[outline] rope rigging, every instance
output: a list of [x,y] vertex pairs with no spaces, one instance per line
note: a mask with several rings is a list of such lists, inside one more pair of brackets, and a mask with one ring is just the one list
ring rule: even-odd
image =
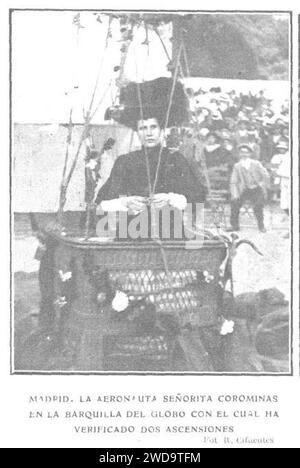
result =
[[[97,111],[110,87],[111,81],[109,84],[94,111],[92,113],[94,101],[100,78],[104,60],[111,36],[111,20],[109,20],[104,47],[99,66],[95,83],[87,112],[84,112],[84,124],[75,155],[69,171],[67,175],[67,166],[69,158],[69,149],[71,144],[72,134],[70,129],[72,126],[72,119],[73,105],[70,111],[69,130],[67,138],[67,146],[63,171],[60,187],[60,193],[58,215],[58,222],[63,230],[62,221],[63,210],[66,202],[66,195],[68,187],[78,162],[79,157],[82,146],[88,134],[90,124],[92,119]],[[79,41],[79,31],[83,27],[80,22],[80,14],[78,14],[74,17],[73,22],[77,28],[76,41],[78,49]]]
[[[172,280],[171,274],[169,268],[167,257],[163,244],[159,238],[159,234],[157,230],[156,217],[151,215],[151,230],[153,235],[152,237],[154,241],[159,247],[160,253],[164,267],[167,282],[171,290],[174,291],[174,286]],[[163,145],[161,145],[159,151],[158,160],[156,168],[153,186],[152,187],[149,163],[149,158],[146,146],[143,152],[145,159],[146,165],[148,186],[150,203],[155,191],[156,186],[161,165],[161,161],[163,148]],[[179,64],[180,64],[181,47],[180,47],[176,63],[175,71],[173,77],[172,84],[168,106],[166,116],[165,115],[164,132],[165,132],[168,124],[171,107],[172,105],[174,92],[177,78]],[[137,91],[140,111],[140,115],[142,122],[144,119],[143,104],[141,94],[141,89],[140,84],[141,83],[137,82]],[[148,29],[147,32],[147,46],[149,52]],[[137,69],[137,62],[136,64],[136,71]],[[149,60],[149,53],[148,58]]]
[[[114,79],[110,80],[97,105],[94,107],[95,96],[98,88],[102,70],[109,43],[112,36],[111,31],[112,17],[110,16],[105,40],[105,44],[101,58],[95,83],[88,109],[84,114],[84,127],[80,137],[77,149],[69,171],[67,174],[67,166],[69,158],[69,153],[70,141],[72,137],[72,112],[70,112],[69,128],[65,161],[60,191],[60,198],[58,216],[59,223],[61,225],[63,209],[66,202],[66,195],[69,184],[77,164],[82,146],[89,132],[89,127],[92,120],[102,103],[110,89]],[[118,91],[114,101],[117,102],[119,98],[120,89],[124,83],[124,71],[129,49],[133,41],[134,23],[130,21],[129,17],[127,17],[121,28],[122,36],[122,42],[119,72],[119,76],[115,81]],[[187,70],[188,70],[187,56],[183,38],[182,38],[177,55],[174,69],[172,75],[172,82],[170,94],[168,98],[168,106],[164,121],[164,125],[163,132],[165,133],[168,126],[173,99],[175,87],[178,77],[184,78],[184,73],[181,59],[183,56]],[[159,149],[158,160],[155,172],[154,181],[152,186],[147,148],[143,151],[145,157],[146,165],[149,197],[150,201],[154,195],[161,167],[161,163],[163,148],[162,144]],[[95,198],[95,193],[93,199],[87,201],[86,212],[87,210],[86,229],[86,238],[88,238],[90,221],[90,211]],[[141,44],[147,45],[147,61],[150,57],[149,52],[149,33],[147,24],[143,19],[138,21],[140,26],[143,23],[146,33],[145,41]],[[141,120],[143,120],[144,114],[140,87],[141,83],[137,80],[137,90]],[[154,25],[153,30],[157,35],[162,45],[168,59],[170,62],[170,56],[158,29]],[[77,29],[77,45],[79,41],[79,32],[82,27],[80,23],[80,15],[76,23]],[[183,87],[184,91],[187,95],[185,88]],[[205,165],[205,175],[207,177]],[[136,61],[136,54],[134,54],[135,59]],[[131,143],[133,138],[132,134]]]
[[[181,79],[189,78],[190,74],[188,62],[186,49],[183,36],[181,40],[183,55],[184,59],[186,68],[186,74],[184,73],[183,68],[181,62],[179,64],[179,70]],[[202,168],[206,183],[208,192],[210,195],[211,190],[209,177],[205,159],[202,148],[199,153],[201,168]],[[160,34],[157,27],[154,30],[158,37],[165,53],[170,64],[172,61],[166,46],[163,39]],[[183,88],[185,93],[188,100],[195,98],[193,88],[191,96],[189,96],[184,86]],[[200,129],[197,117],[195,121],[196,127],[196,131],[198,135]],[[191,122],[192,118],[191,110],[190,110]]]

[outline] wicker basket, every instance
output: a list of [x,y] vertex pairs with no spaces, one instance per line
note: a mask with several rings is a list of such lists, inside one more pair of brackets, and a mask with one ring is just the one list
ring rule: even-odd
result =
[[148,371],[152,369],[161,370],[161,371],[171,369],[172,363],[175,341],[164,335],[157,335],[133,336],[116,335],[114,336],[108,335],[104,337],[103,345],[104,349],[104,367],[109,370],[127,370],[134,369],[138,371]]
[[111,303],[97,304],[97,296],[101,290],[101,275],[105,274],[110,283],[127,294],[130,301],[143,300],[154,305],[157,313],[161,315],[168,314],[176,318],[179,327],[190,326],[194,327],[211,326],[217,323],[220,312],[220,284],[219,269],[228,252],[224,243],[217,241],[205,241],[201,248],[189,250],[184,242],[168,242],[163,245],[164,255],[168,268],[166,272],[160,246],[152,242],[142,242],[134,245],[127,242],[112,242],[104,244],[95,240],[88,241],[70,236],[61,236],[52,232],[51,238],[56,241],[54,260],[56,280],[55,285],[56,295],[61,296],[62,286],[57,271],[72,271],[72,294],[65,310],[58,312],[65,315],[65,325],[80,338],[80,348],[76,368],[102,370],[107,359],[113,367],[122,360],[126,369],[130,362],[136,361],[132,368],[145,367],[149,369],[153,367],[167,367],[164,363],[170,360],[170,346],[165,357],[156,358],[159,354],[144,353],[144,357],[134,353],[126,353],[124,349],[117,346],[108,353],[107,343],[115,336],[136,339],[132,330],[124,321],[114,321]]

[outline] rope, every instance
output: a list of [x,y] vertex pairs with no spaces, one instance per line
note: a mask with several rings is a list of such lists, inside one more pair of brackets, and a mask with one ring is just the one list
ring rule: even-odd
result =
[[188,78],[189,76],[190,78],[190,71],[187,57],[187,53],[184,41],[183,42],[183,55],[185,63],[186,70]]
[[[172,104],[173,98],[178,72],[179,71],[182,78],[184,78],[184,76],[181,63],[180,62],[181,54],[184,49],[184,43],[182,39],[179,49],[176,61],[176,64],[174,73],[172,86],[168,108],[165,122],[165,126],[164,131],[166,130],[168,124],[169,116]],[[167,280],[172,290],[174,289],[172,282],[172,280],[169,269],[165,250],[160,239],[155,239],[155,243],[159,246],[161,255],[163,262],[165,271],[167,275]],[[154,193],[156,186],[161,162],[162,150],[162,146],[161,146],[155,178],[151,193]],[[170,57],[168,53],[167,49],[159,33],[155,27],[155,31],[159,38],[168,59],[170,62]],[[187,98],[189,97],[185,91]],[[205,169],[207,171],[206,166]]]
[[90,119],[91,121],[97,112],[103,101],[109,91],[112,84],[112,78],[105,89],[105,90],[98,103],[93,112],[90,116]]
[[[129,48],[130,44],[132,40],[132,26],[129,34],[129,38],[125,42],[125,51],[122,51],[121,60],[119,79],[119,83],[121,82],[124,71],[124,68]],[[93,200],[88,203],[86,208],[87,214],[85,230],[85,239],[88,239],[89,235],[90,224],[91,216],[91,211],[93,204]],[[97,106],[93,113],[90,117],[90,121],[93,118],[104,99],[110,88],[112,83],[112,79],[111,79]],[[108,44],[108,39],[110,36],[111,17],[110,16],[108,31],[106,39],[106,49]],[[101,68],[104,61],[102,59]],[[99,80],[99,76],[98,74],[97,80]],[[97,187],[96,185],[94,191]],[[95,198],[95,193],[93,198]],[[103,57],[104,59],[104,54]]]
[[[146,162],[147,176],[149,195],[150,199],[153,196],[157,183],[161,162],[163,148],[161,144],[159,153],[155,176],[153,186],[151,185],[151,179],[148,154],[145,146],[144,150]],[[182,50],[182,45],[181,43],[179,50],[176,62],[175,72],[174,73],[172,85],[168,107],[165,120],[164,129],[164,133],[167,127],[169,119],[171,107],[173,102],[173,99],[178,72],[178,69],[180,65],[180,58]],[[143,106],[141,94],[140,84],[141,83],[137,82],[137,90],[140,112],[141,120],[143,120]],[[137,62],[135,59],[136,69],[136,75],[137,73]]]
[[[129,32],[128,30],[128,38],[123,42],[124,50],[122,47],[121,50],[120,71],[118,80],[119,82],[119,87],[120,87],[123,80],[125,65],[127,58],[130,45],[133,39],[133,25],[131,25],[131,28]],[[129,21],[129,19],[126,24],[127,26]]]
[[[125,50],[121,49],[121,53],[120,68],[119,75],[115,82],[116,86],[117,86],[118,92],[114,98],[113,97],[112,102],[114,107],[118,102],[119,104],[120,89],[123,79],[125,66],[128,55],[129,49],[133,39],[133,25],[129,33],[129,39],[128,39],[124,42]],[[113,120],[113,126],[115,130],[114,132],[115,136],[116,136],[117,132],[116,130],[117,126],[116,122],[117,121]],[[116,138],[117,154],[118,156],[119,154],[119,150],[118,139]]]
[[[155,224],[152,225],[154,232],[153,239],[155,243],[159,248],[165,271],[167,279],[168,285],[172,291],[174,287],[172,283],[172,280],[168,265],[166,253],[163,246],[161,241],[158,237],[157,227],[155,217],[154,218]],[[147,179],[148,185],[149,195],[150,201],[154,191],[151,185],[151,178],[149,162],[149,158],[146,147],[144,147],[144,151],[143,153],[145,158],[147,174]],[[143,109],[143,105],[140,86],[140,84],[137,80],[137,91],[140,110],[140,116],[142,121],[144,120],[143,117],[144,116]],[[156,170],[156,174],[155,178],[157,178],[157,174],[159,167],[162,151],[162,145],[161,147],[158,160],[158,164]],[[172,98],[174,92],[176,76],[175,77],[175,81],[174,79],[171,95]],[[169,106],[166,118],[166,122],[168,121],[170,109],[170,106]],[[137,62],[135,59],[136,73],[138,79],[138,73]],[[152,220],[152,214],[151,216],[151,222]]]
[[[109,43],[111,22],[109,22],[106,38],[105,45],[101,59],[96,80],[91,99],[88,110],[84,116],[84,126],[78,145],[76,153],[74,158],[69,172],[65,178],[65,172],[63,180],[62,178],[60,198],[59,215],[60,219],[62,216],[63,210],[66,200],[66,192],[75,169],[77,164],[81,148],[87,134],[88,127],[95,113],[91,114],[92,109],[101,73],[104,61],[105,54]],[[104,96],[101,98],[104,99]]]
[[[211,190],[210,181],[208,175],[208,173],[205,158],[203,157],[203,153],[201,150],[200,156],[200,160],[208,190],[208,194],[210,194]],[[157,28],[154,28],[155,32],[159,38],[162,46],[167,57],[170,62],[171,58],[169,54],[166,46]],[[190,77],[190,73],[188,63],[186,50],[185,45],[183,39],[182,40],[183,50],[186,68],[187,70],[187,77]],[[180,62],[179,69],[180,75],[182,79],[187,78],[184,74],[183,69],[181,64]],[[200,130],[200,129],[198,120],[196,120],[196,128],[198,134]],[[187,93],[184,86],[184,91],[187,98],[190,99],[190,97]],[[192,98],[194,98],[194,92],[192,88]]]
[[[92,209],[93,205],[93,201],[95,197],[95,192],[92,197],[91,199],[87,201],[86,208],[86,218],[85,235],[85,239],[88,239],[90,230],[91,214]],[[112,81],[111,79],[101,98],[93,113],[92,113],[90,117],[90,121],[91,121],[101,105],[111,86]],[[94,193],[95,191],[97,187],[97,183],[94,188]]]
[[129,151],[128,150],[129,154],[132,150],[133,143],[134,139],[134,132],[135,131],[131,130],[130,140],[129,145],[129,149],[128,147]]
[[[149,159],[146,146],[145,148],[144,146],[144,152],[146,164],[147,175],[148,187],[149,193],[149,197],[153,196],[152,195],[151,182],[151,176],[150,172]],[[137,90],[138,98],[140,109],[140,116],[142,121],[144,120],[143,115],[143,106],[141,94],[140,83],[137,83]]]
[[91,112],[95,97],[96,92],[97,90],[100,77],[104,61],[106,50],[108,47],[109,40],[111,32],[111,22],[109,21],[106,37],[105,42],[105,46],[103,52],[98,70],[98,71],[94,88],[88,111],[87,112],[87,116],[89,116]]
[[72,108],[70,109],[68,130],[67,141],[66,150],[64,164],[62,176],[60,187],[59,212],[58,210],[58,223],[61,224],[62,222],[63,208],[65,195],[64,184],[66,173],[69,157],[69,151],[72,139],[72,130],[73,126],[72,121]]
[[[171,62],[171,58],[168,51],[166,46],[157,28],[154,28],[154,30],[158,37],[164,50],[164,51],[169,62]],[[183,78],[184,78],[184,74],[182,66],[180,61],[179,67],[180,77]],[[188,100],[190,99],[190,97],[187,92],[184,86],[183,85],[183,90]]]
[[[157,229],[157,225],[155,223],[154,228],[154,237],[153,239],[155,243],[159,248],[161,257],[163,262],[164,268],[166,275],[167,282],[171,290],[174,291],[174,286],[172,282],[172,277],[169,269],[166,252],[162,242],[158,235]],[[159,153],[154,182],[151,188],[151,179],[149,165],[149,161],[147,151],[145,147],[145,154],[147,165],[147,174],[149,189],[150,199],[154,195],[161,163],[163,147],[161,144]],[[177,58],[175,70],[172,85],[168,107],[166,115],[164,127],[164,132],[166,129],[168,124],[175,88],[180,63],[181,47],[180,47]],[[140,83],[137,84],[139,104],[141,111],[141,118],[143,121],[143,107],[140,90]],[[178,302],[179,306],[181,304]],[[187,308],[186,306],[183,308]]]
[[[60,226],[62,223],[63,209],[65,204],[66,198],[66,193],[65,180],[67,168],[69,160],[69,150],[71,145],[72,139],[72,124],[73,102],[70,106],[69,119],[68,134],[67,136],[65,157],[63,170],[60,187],[59,205],[58,214],[58,222]],[[82,27],[80,23],[80,14],[79,12],[77,22],[73,17],[73,24],[75,24],[77,28],[76,34],[75,47],[75,53],[78,54],[79,48],[80,31]],[[75,77],[75,83],[72,89],[74,93],[75,84],[78,89],[78,62],[73,63],[74,68],[73,70]]]
[[[144,120],[143,115],[144,117],[143,110],[143,106],[141,92],[140,84],[138,81],[138,69],[136,57],[136,54],[134,55],[135,59],[135,63],[137,82],[137,91],[138,99],[140,110],[140,117],[142,121]],[[143,153],[145,157],[146,168],[147,174],[148,189],[149,193],[149,197],[150,199],[152,194],[151,187],[151,176],[150,172],[149,159],[147,149],[148,148],[144,147],[144,151]],[[145,70],[146,66],[144,69]]]
[[[118,80],[120,85],[123,76],[125,64],[130,44],[132,40],[132,31],[133,25],[129,33],[129,38],[125,42],[124,40],[125,50],[120,49],[122,50],[121,59],[120,71]],[[88,202],[86,208],[86,216],[85,235],[85,239],[88,239],[89,235],[90,224],[91,216],[91,211],[93,206],[93,202],[95,198],[95,192],[93,198],[93,199]],[[109,91],[113,82],[112,78],[109,83],[93,113],[91,113],[91,107],[87,114],[88,115],[90,122],[98,110],[104,99],[106,95]],[[106,44],[104,52],[108,45],[108,39],[110,36],[111,18],[110,16],[109,21],[108,30],[106,38]],[[99,73],[96,81],[96,85],[95,89],[97,88],[97,84],[99,80],[100,73]],[[103,63],[103,59],[100,66],[101,70]],[[92,102],[95,94],[95,90],[94,90]],[[114,104],[117,98],[112,100]],[[94,193],[97,188],[97,184],[94,189]],[[104,60],[104,54],[103,57]]]
[[[169,103],[166,116],[164,128],[164,132],[165,132],[168,124],[170,113],[171,108],[173,101],[174,92],[177,79],[178,71],[179,70],[180,58],[182,51],[182,42],[181,44],[178,53],[176,63],[176,65],[173,78],[172,86],[170,96]],[[156,171],[154,182],[152,189],[152,193],[156,192],[155,191],[156,186],[161,163],[161,160],[163,148],[161,145],[160,149]]]

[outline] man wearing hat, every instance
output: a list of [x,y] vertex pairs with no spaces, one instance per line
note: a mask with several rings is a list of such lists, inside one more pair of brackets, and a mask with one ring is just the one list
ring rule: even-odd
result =
[[230,230],[239,230],[239,215],[240,209],[246,201],[251,201],[257,221],[259,230],[262,232],[266,232],[264,224],[264,217],[263,210],[264,204],[267,194],[267,190],[269,183],[269,176],[267,171],[260,162],[251,158],[253,152],[251,147],[246,144],[242,144],[238,148],[239,161],[234,165],[230,181],[231,201],[231,226]]
[[187,101],[181,83],[177,82],[173,89],[171,78],[159,78],[148,82],[139,84],[131,83],[122,91],[120,100],[123,105],[123,111],[112,118],[136,131],[141,143],[141,149],[119,157],[113,167],[109,178],[97,195],[96,202],[106,212],[126,211],[131,215],[135,216],[147,209],[150,200],[151,206],[160,209],[167,205],[184,211],[188,203],[204,203],[206,191],[205,187],[200,184],[198,179],[186,160],[178,151],[170,152],[163,144],[164,128],[181,125],[187,118]]

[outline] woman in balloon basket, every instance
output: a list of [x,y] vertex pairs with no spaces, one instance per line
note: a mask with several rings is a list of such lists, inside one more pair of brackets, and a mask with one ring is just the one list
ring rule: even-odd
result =
[[[149,229],[146,238],[157,236],[181,240],[185,234],[178,229],[177,236],[173,229],[168,236],[169,228],[163,234],[161,225],[157,232],[152,232],[150,228],[155,220],[150,217],[151,208],[153,217],[153,210],[172,209],[182,211],[189,206],[195,209],[195,203],[203,204],[205,200],[206,190],[197,177],[184,156],[177,151],[171,151],[163,145],[165,127],[178,126],[187,121],[187,104],[181,83],[177,83],[172,94],[172,80],[167,78],[159,78],[152,81],[139,84],[131,83],[121,92],[121,102],[123,102],[123,111],[116,113],[108,112],[109,116],[128,127],[137,133],[141,144],[141,149],[119,157],[113,167],[109,178],[97,195],[98,212],[109,213],[127,213],[129,222],[133,217],[148,212]],[[130,239],[131,232],[125,229],[121,239]],[[133,240],[140,239],[137,232]],[[143,238],[144,230],[141,236]]]
[[[117,238],[123,240],[170,240],[174,241],[186,239],[186,231],[177,228],[176,220],[180,219],[183,225],[184,217],[176,217],[176,212],[190,212],[194,220],[196,207],[204,205],[206,190],[184,156],[177,151],[171,151],[163,145],[164,131],[167,127],[179,126],[188,120],[187,103],[181,83],[174,84],[170,78],[159,78],[150,82],[130,83],[121,93],[122,110],[109,109],[107,115],[137,132],[142,148],[119,157],[113,166],[110,176],[97,195],[96,202],[103,221],[108,215],[117,216],[118,224]],[[177,370],[203,371],[222,370],[222,357],[220,353],[219,325],[199,327],[186,319],[183,327],[176,323],[176,314],[165,313],[161,304],[156,304],[160,312],[156,311],[150,298],[154,295],[141,293],[140,303],[128,305],[127,292],[122,290],[124,305],[124,315],[118,310],[115,316],[116,320],[129,320],[136,325],[137,334],[145,341],[159,330],[168,336],[172,335],[177,344]],[[170,272],[161,246],[162,255],[164,259],[165,272],[150,271],[146,266],[149,284],[157,282],[156,275],[160,275],[161,289],[171,290],[169,302],[178,301],[178,293],[172,293],[172,288],[179,290],[185,300],[197,301],[197,294],[193,292],[190,281],[206,284],[207,277],[201,272],[182,271]],[[146,367],[147,345],[138,343],[134,347],[131,336],[125,344],[123,336],[121,345],[116,340],[110,351],[110,356],[118,356],[118,367],[122,352],[137,355],[143,350],[144,370],[153,369],[153,363]],[[168,229],[164,229],[163,218],[155,215],[153,220],[153,212],[159,212],[162,217],[165,210],[171,213]],[[97,235],[105,234],[104,222],[97,223]],[[148,220],[146,233],[140,227],[144,219]],[[132,222],[135,227],[139,224],[138,230],[129,229]],[[136,271],[137,283],[140,284],[138,277],[142,272]],[[168,360],[168,370],[175,370]],[[127,224],[125,230],[121,223],[125,219]],[[165,350],[166,343],[157,344]],[[209,349],[211,359],[209,359],[206,344]],[[113,366],[111,359],[109,367]],[[138,224],[133,223],[138,219]]]

